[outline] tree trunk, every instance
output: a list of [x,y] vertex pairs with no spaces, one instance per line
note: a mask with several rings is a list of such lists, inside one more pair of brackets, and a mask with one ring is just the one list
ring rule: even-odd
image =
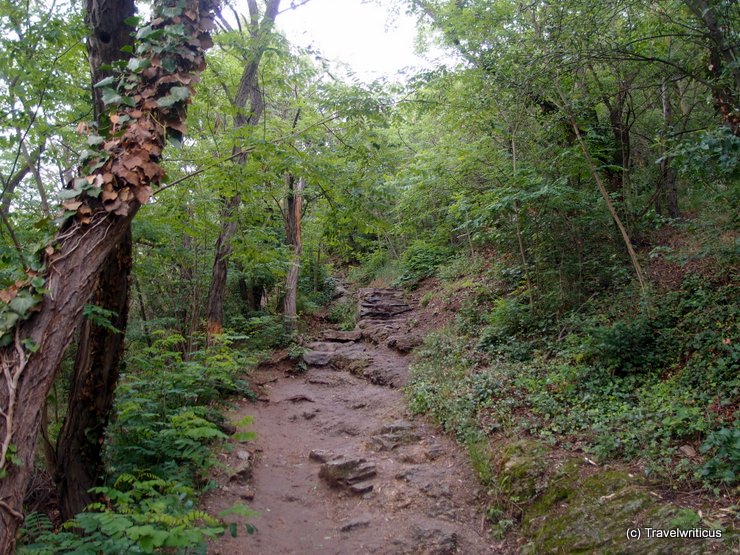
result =
[[[116,135],[104,144],[101,151],[102,165],[78,181],[103,189],[102,199],[81,193],[73,203],[66,202],[67,210],[75,212],[45,251],[45,271],[39,277],[44,279],[45,296],[32,311],[24,311],[15,327],[4,336],[11,344],[0,348],[0,367],[3,379],[0,383],[0,535],[0,555],[10,555],[14,550],[17,529],[23,518],[23,499],[33,467],[36,443],[44,405],[63,355],[73,335],[85,304],[90,298],[107,259],[126,234],[131,221],[142,203],[148,200],[152,187],[160,184],[164,172],[159,165],[167,128],[182,128],[186,115],[187,102],[177,101],[168,106],[159,106],[155,100],[169,95],[172,84],[160,81],[171,76],[164,63],[150,71],[140,73],[134,91],[135,107],[122,106],[119,113],[128,117]],[[215,3],[204,0],[188,0],[176,22],[160,13],[163,7],[174,7],[176,1],[161,2],[155,9],[156,24],[152,24],[154,29],[181,23],[185,31],[173,50],[189,50],[188,57],[172,53],[162,55],[178,74],[199,74],[205,67],[203,50],[212,44],[206,32],[213,27]],[[156,96],[147,100],[140,94],[156,82]],[[2,291],[2,299],[12,298],[18,293],[18,288]],[[17,285],[20,289],[37,290],[29,275],[28,282]]]
[[297,321],[297,295],[302,246],[301,237],[301,220],[303,200],[302,192],[305,185],[303,178],[295,180],[294,176],[287,174],[286,181],[288,188],[285,211],[285,226],[287,242],[291,253],[290,264],[286,280],[285,293],[283,305],[283,312],[286,325],[290,330],[295,329]]
[[[704,26],[709,44],[710,58],[709,69],[714,81],[712,89],[716,107],[726,124],[735,136],[740,136],[740,57],[738,53],[738,42],[732,40],[732,24],[728,22],[724,25],[718,20],[716,10],[720,2],[703,0],[683,0],[689,9]],[[736,11],[730,18],[736,18],[738,9],[734,2],[729,2],[727,9]],[[729,76],[727,83],[723,83],[725,73]]]
[[[659,186],[662,190],[662,194],[658,194],[658,203],[663,199],[668,215],[672,218],[681,218],[678,201],[676,182],[677,176],[676,171],[671,165],[672,158],[667,155],[666,149],[664,146],[662,159],[660,163],[661,173],[661,178]],[[667,81],[664,81],[661,88],[662,98],[662,109],[666,136],[672,128],[673,122],[673,115],[672,106],[670,100],[670,93]]]
[[128,312],[129,283],[132,264],[131,253],[131,229],[128,225],[119,242],[105,260],[91,303],[116,313],[110,323],[117,331],[95,324],[89,319],[84,321],[79,341],[69,399],[68,411],[57,444],[57,451],[55,479],[60,497],[62,517],[66,520],[83,510],[94,498],[89,492],[91,488],[101,485],[100,478],[103,474],[102,450],[105,431],[109,420],[119,373],[119,363],[123,351]]
[[[257,125],[264,110],[264,96],[258,80],[258,71],[261,59],[266,49],[265,40],[272,28],[279,9],[280,0],[268,0],[264,14],[260,23],[256,0],[247,0],[250,15],[249,32],[255,46],[246,62],[235,97],[234,102],[237,112],[234,123],[235,129]],[[242,200],[238,194],[223,202],[225,207],[222,211],[222,219],[221,230],[216,244],[211,283],[209,290],[207,316],[207,336],[223,332],[223,308],[228,270],[228,260],[231,253],[231,242],[236,232],[237,226],[232,216]],[[238,153],[240,148],[235,146],[234,153]],[[238,157],[237,162],[243,162],[244,158]],[[244,111],[249,102],[249,112]]]
[[223,307],[225,295],[228,266],[228,259],[232,251],[231,241],[236,232],[237,227],[236,212],[240,203],[240,195],[235,195],[224,205],[221,214],[221,230],[215,248],[215,256],[211,282],[208,296],[207,313],[207,333],[209,337],[223,332]]
[[85,20],[91,31],[87,44],[91,78],[94,119],[101,135],[105,136],[110,125],[110,120],[104,117],[106,110],[102,98],[102,89],[93,86],[113,73],[110,66],[114,61],[128,58],[130,56],[120,50],[125,46],[134,44],[132,33],[136,30],[124,22],[128,18],[134,15],[136,11],[134,0],[86,0],[86,15]]
[[[87,320],[81,330],[68,402],[67,414],[56,446],[56,468],[52,470],[61,504],[61,513],[64,520],[70,519],[93,500],[88,490],[98,485],[103,471],[102,452],[105,432],[112,407],[128,317],[128,305],[132,249],[131,231],[130,226],[105,261],[90,303],[115,314],[112,324],[116,331]],[[88,55],[93,85],[111,74],[109,68],[112,63],[128,56],[120,50],[126,45],[133,45],[132,28],[123,21],[135,14],[134,1],[86,0],[87,18],[92,32],[88,40]],[[110,121],[105,115],[101,89],[93,87],[93,103],[96,122],[101,133],[108,133]]]

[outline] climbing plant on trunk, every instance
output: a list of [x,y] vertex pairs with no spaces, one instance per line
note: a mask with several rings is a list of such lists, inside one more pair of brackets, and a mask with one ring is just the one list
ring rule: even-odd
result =
[[[102,457],[103,440],[112,405],[128,317],[129,283],[131,268],[132,246],[130,226],[105,261],[94,293],[90,301],[104,321],[88,316],[81,327],[65,420],[57,441],[53,473],[60,499],[60,509],[65,520],[73,517],[94,499],[88,491],[97,485],[103,470]],[[128,24],[135,13],[134,1],[88,0],[86,6],[87,18],[91,31],[88,41],[88,54],[93,85],[113,75],[109,68],[115,61],[128,58],[128,50],[132,50],[134,29]],[[93,101],[96,125],[102,136],[110,125],[110,121],[106,116],[101,87],[93,87]]]
[[67,218],[54,241],[43,250],[44,269],[40,271],[27,270],[27,277],[1,292],[2,333],[0,363],[3,379],[0,385],[0,555],[13,553],[17,529],[23,517],[23,499],[32,469],[42,410],[63,354],[73,335],[82,310],[93,292],[101,270],[111,252],[122,240],[132,219],[162,180],[161,155],[168,137],[182,139],[188,101],[199,73],[205,68],[204,50],[213,44],[207,31],[213,27],[216,4],[213,0],[189,0],[183,4],[174,0],[156,5],[153,21],[137,30],[139,43],[125,73],[97,84],[103,91],[103,102],[116,112],[110,117],[112,136],[108,139],[92,133],[88,139],[89,149],[84,155],[80,176],[70,181],[64,204]]

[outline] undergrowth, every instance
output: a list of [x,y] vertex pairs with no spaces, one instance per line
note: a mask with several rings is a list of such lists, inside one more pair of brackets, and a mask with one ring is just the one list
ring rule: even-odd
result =
[[647,472],[676,484],[698,481],[715,492],[737,484],[740,453],[737,406],[740,395],[740,351],[738,283],[731,275],[718,276],[714,279],[689,273],[678,290],[654,295],[647,303],[626,289],[592,298],[588,304],[564,314],[534,314],[526,296],[516,290],[499,295],[477,291],[461,306],[456,323],[429,336],[418,351],[407,393],[412,410],[431,414],[444,428],[469,445],[482,435],[498,431],[517,436],[532,435],[556,446],[581,448],[599,460],[620,460],[640,463]]
[[[185,356],[179,348],[185,343],[181,335],[158,332],[152,346],[129,353],[117,392],[113,419],[108,428],[105,455],[107,474],[105,485],[94,489],[97,500],[56,531],[48,518],[38,512],[28,516],[23,527],[20,554],[42,554],[205,553],[206,541],[228,531],[235,535],[235,525],[197,509],[199,493],[211,486],[206,478],[208,469],[214,465],[213,444],[227,438],[218,404],[229,395],[253,396],[248,386],[239,376],[256,361],[256,355],[236,349],[232,344],[235,340],[245,341],[245,336],[222,335],[212,346]],[[236,507],[230,513],[253,514],[246,508]],[[246,432],[238,432],[236,439],[246,440],[252,437]]]

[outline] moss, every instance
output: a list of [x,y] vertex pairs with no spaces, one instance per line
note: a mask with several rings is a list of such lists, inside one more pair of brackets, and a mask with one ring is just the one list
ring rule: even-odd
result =
[[508,445],[502,450],[499,462],[500,470],[498,481],[500,490],[505,493],[515,502],[528,501],[545,488],[547,484],[547,470],[549,462],[547,458],[547,450],[537,442],[526,440],[519,440]]
[[525,510],[522,521],[522,530],[531,540],[530,548],[533,553],[584,553],[609,555],[626,554],[662,555],[675,554],[696,554],[708,552],[711,545],[705,540],[686,540],[642,537],[638,540],[628,540],[626,534],[628,529],[650,527],[664,529],[676,528],[673,522],[680,513],[679,509],[662,503],[625,472],[606,470],[580,481],[575,473],[572,479],[562,481],[550,488],[538,500]]

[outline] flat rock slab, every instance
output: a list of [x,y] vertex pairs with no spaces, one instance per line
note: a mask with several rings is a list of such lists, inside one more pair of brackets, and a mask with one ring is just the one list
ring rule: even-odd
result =
[[322,333],[322,338],[324,341],[339,342],[356,342],[362,340],[362,332],[359,330],[347,331],[327,330]]
[[344,456],[339,456],[322,464],[319,475],[330,487],[337,488],[347,488],[356,493],[366,493],[358,490],[364,489],[365,485],[352,489],[353,485],[360,484],[377,475],[376,465],[372,462],[368,462],[365,458]]

